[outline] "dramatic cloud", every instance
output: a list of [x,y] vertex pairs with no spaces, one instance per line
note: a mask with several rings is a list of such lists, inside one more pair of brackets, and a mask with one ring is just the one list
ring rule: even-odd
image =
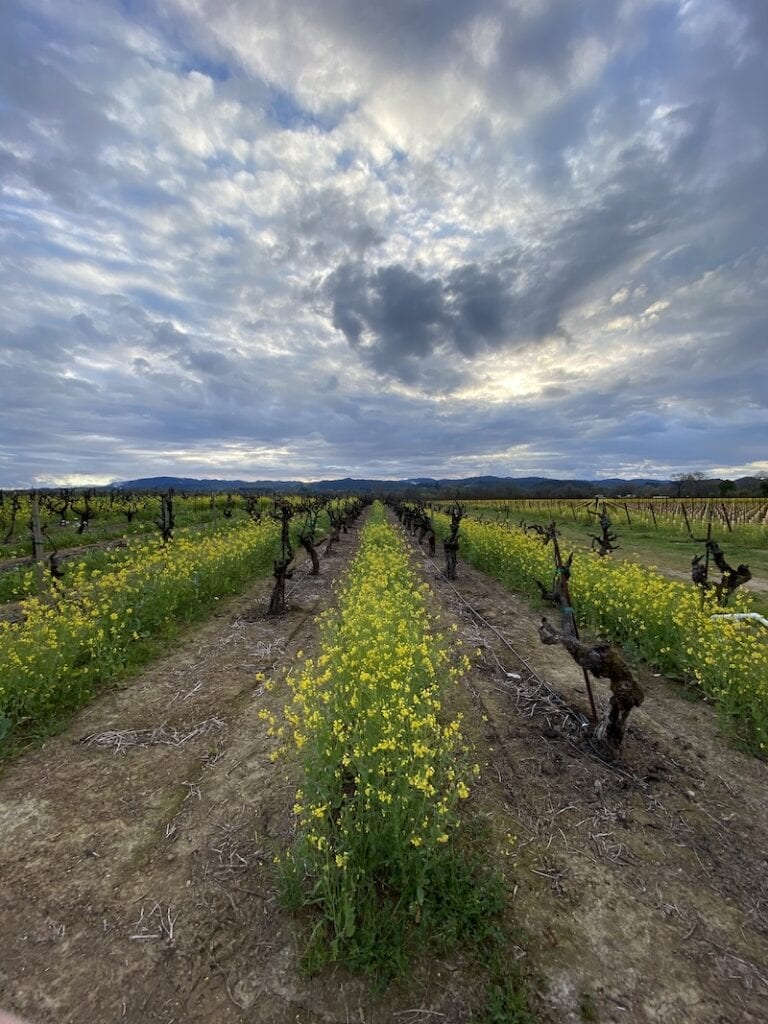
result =
[[168,473],[249,477],[442,474],[659,475],[695,468],[737,474],[764,469],[768,402],[768,124],[768,15],[763,0],[428,0],[230,1],[12,0],[0,12],[0,290],[4,312],[0,338],[0,486]]

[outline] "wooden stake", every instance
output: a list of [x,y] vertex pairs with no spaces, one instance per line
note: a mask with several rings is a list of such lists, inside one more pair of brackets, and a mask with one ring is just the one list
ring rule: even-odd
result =
[[[565,571],[557,538],[555,521],[551,521],[550,534],[553,543],[556,571],[560,578],[559,592],[561,596],[561,611],[566,631],[571,631],[576,640],[580,640],[576,619],[570,596],[567,571]],[[581,666],[589,700],[593,725],[597,724],[598,718],[590,676],[586,668]],[[556,585],[555,592],[559,590]]]
[[44,560],[44,542],[40,520],[39,501],[36,494],[31,497],[31,518],[32,540],[32,551],[33,559],[36,563]]

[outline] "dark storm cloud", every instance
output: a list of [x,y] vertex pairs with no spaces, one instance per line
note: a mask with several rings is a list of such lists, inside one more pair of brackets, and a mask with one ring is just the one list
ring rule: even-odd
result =
[[536,245],[500,254],[482,264],[465,264],[441,277],[428,276],[399,265],[367,268],[361,263],[340,265],[324,283],[331,303],[333,325],[342,332],[351,346],[377,370],[410,381],[419,377],[418,363],[437,352],[455,351],[468,357],[489,349],[517,348],[554,336],[566,337],[562,319],[576,301],[610,272],[614,273],[645,249],[658,233],[672,231],[688,200],[683,177],[689,173],[708,121],[698,106],[673,110],[668,116],[679,130],[679,140],[669,153],[661,156],[642,144],[627,147],[619,156],[616,169],[592,204],[568,211]]
[[[366,355],[378,370],[387,370],[391,364],[403,367],[404,374],[408,377],[408,360],[431,355],[448,323],[443,286],[437,279],[427,279],[398,265],[378,268],[368,275],[349,263],[336,270],[327,283],[327,289],[333,301],[333,324],[343,332],[352,346]],[[373,340],[367,344],[364,332],[373,334]]]

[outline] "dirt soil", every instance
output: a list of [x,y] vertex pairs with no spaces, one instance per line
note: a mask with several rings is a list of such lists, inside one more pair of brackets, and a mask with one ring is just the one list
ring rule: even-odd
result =
[[[106,694],[76,716],[65,732],[6,767],[0,781],[0,1005],[38,1024],[129,1022],[228,1024],[467,1022],[477,998],[460,955],[418,971],[410,990],[375,993],[342,972],[309,981],[296,965],[296,922],[277,905],[272,859],[290,839],[295,778],[289,765],[269,761],[274,745],[257,713],[283,708],[285,687],[267,692],[255,673],[281,680],[300,650],[310,655],[318,646],[314,616],[332,601],[332,580],[343,572],[356,546],[356,529],[342,538],[317,579],[297,570],[286,616],[264,619],[270,583],[263,580],[191,635],[178,649],[118,691]],[[512,916],[521,928],[520,953],[534,981],[536,1012],[542,1022],[754,1024],[768,1020],[768,766],[728,748],[709,705],[687,701],[672,683],[643,673],[647,702],[633,716],[622,763],[612,767],[595,758],[504,642],[468,609],[466,601],[528,659],[529,665],[574,706],[586,707],[581,674],[562,650],[539,644],[536,615],[499,584],[461,562],[455,587],[442,580],[437,567],[416,550],[413,562],[434,589],[434,606],[444,625],[456,622],[467,646],[482,652],[463,689],[451,698],[485,767],[470,802],[489,821],[509,886]]]
[[[536,632],[541,616],[496,581],[462,562],[454,586],[444,580],[436,564],[417,551],[423,573],[443,607],[459,623],[465,642],[482,651],[476,671],[467,682],[484,726],[475,741],[489,752],[481,786],[474,799],[492,818],[502,848],[505,829],[518,838],[506,860],[516,919],[527,934],[528,961],[538,981],[541,1020],[576,1024],[580,1021],[719,1024],[755,1024],[768,1020],[768,765],[728,746],[711,705],[686,698],[678,685],[641,668],[636,672],[647,697],[642,707],[633,712],[620,764],[605,764],[580,738],[573,722],[528,674],[529,667],[574,708],[589,714],[582,672],[561,647],[543,647]],[[599,679],[595,687],[603,702],[611,694]]]

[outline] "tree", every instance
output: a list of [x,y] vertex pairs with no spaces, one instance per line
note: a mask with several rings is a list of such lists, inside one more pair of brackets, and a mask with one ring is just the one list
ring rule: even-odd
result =
[[704,492],[703,482],[707,480],[706,474],[700,471],[672,474],[672,479],[675,483],[677,488],[677,497],[694,497],[699,496]]

